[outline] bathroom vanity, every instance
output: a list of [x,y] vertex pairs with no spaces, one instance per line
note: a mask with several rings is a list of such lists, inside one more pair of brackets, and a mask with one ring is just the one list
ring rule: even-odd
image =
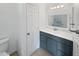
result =
[[[49,51],[52,55],[59,56],[59,55],[62,56],[62,55],[67,56],[73,56],[71,55],[75,56],[79,56],[79,34],[77,30],[79,30],[79,22],[78,18],[79,20],[78,14],[79,16],[79,5],[77,4],[63,4],[59,3],[61,4],[48,4],[47,3],[46,8],[45,12],[46,10],[45,14],[46,16],[44,20],[45,21],[42,21],[43,19],[41,20],[42,22],[40,24],[43,22],[44,22],[42,27],[42,25],[41,24],[40,33],[40,47],[45,49]],[[55,7],[60,6],[62,5],[65,7],[61,8],[57,8],[53,9]],[[75,33],[76,32],[78,33]]]
[[[49,52],[54,56],[72,56],[73,54],[73,42],[72,37],[67,37],[71,34],[69,33],[62,32],[60,31],[56,31],[49,29],[43,29],[41,30],[40,31],[40,47],[47,50]],[[50,31],[49,32],[49,30],[50,30]],[[68,35],[67,36],[67,34],[68,34]]]

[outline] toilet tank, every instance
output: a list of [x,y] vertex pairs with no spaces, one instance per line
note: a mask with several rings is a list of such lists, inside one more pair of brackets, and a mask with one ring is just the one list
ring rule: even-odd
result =
[[8,36],[2,36],[4,37],[0,37],[0,52],[7,52],[8,50],[8,43],[9,39]]

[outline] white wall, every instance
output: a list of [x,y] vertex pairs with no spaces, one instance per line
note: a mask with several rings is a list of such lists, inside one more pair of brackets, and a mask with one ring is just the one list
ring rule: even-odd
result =
[[19,20],[18,22],[19,18],[19,14],[18,9],[19,11],[18,4],[12,3],[13,4],[7,3],[0,3],[0,35],[3,34],[3,33],[8,35],[10,40],[9,43],[9,53],[11,53],[17,50],[17,44],[18,34],[18,30],[19,30],[18,26]]
[[39,23],[40,27],[39,25],[40,28],[46,27],[47,23],[46,14],[46,4],[44,3],[40,3],[38,4],[39,8],[39,20],[40,18]]

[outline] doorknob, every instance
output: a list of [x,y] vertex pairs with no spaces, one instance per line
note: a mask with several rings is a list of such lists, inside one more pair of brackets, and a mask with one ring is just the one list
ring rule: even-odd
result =
[[27,35],[30,35],[30,33],[27,33]]
[[69,24],[72,25],[76,25],[73,23]]

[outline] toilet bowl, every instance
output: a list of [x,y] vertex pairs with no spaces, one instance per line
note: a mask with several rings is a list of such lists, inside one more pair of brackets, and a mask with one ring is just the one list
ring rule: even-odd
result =
[[8,52],[7,54],[8,50],[8,46],[9,40],[8,36],[4,35],[1,36],[0,34],[0,56],[9,56]]
[[0,56],[8,56],[10,55],[6,52],[0,52]]

